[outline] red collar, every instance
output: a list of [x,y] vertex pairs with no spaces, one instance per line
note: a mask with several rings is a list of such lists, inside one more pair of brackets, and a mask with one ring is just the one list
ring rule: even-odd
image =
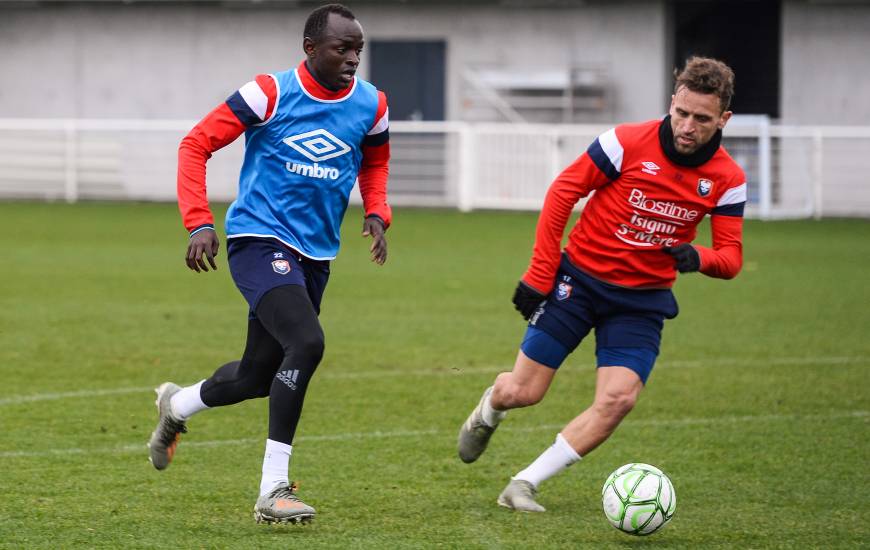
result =
[[311,95],[318,99],[332,101],[341,99],[350,94],[354,87],[355,83],[355,77],[349,87],[343,90],[335,91],[330,90],[321,85],[313,76],[308,69],[305,61],[303,60],[296,69],[301,83],[305,90]]

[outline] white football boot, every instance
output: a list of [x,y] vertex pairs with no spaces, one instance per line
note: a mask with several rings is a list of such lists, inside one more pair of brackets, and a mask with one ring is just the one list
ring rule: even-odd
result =
[[[493,390],[493,386],[486,389],[477,405],[460,429],[458,437],[458,453],[461,460],[466,463],[471,463],[477,460],[485,450],[492,435],[498,426],[489,426],[484,420],[482,412],[484,403],[489,397]],[[503,418],[507,412],[503,412],[498,415]]]
[[254,517],[257,523],[308,523],[315,517],[315,509],[301,501],[295,493],[298,487],[295,483],[279,483],[272,491],[259,497],[254,508]]
[[168,467],[175,453],[181,434],[187,432],[186,422],[173,416],[171,409],[171,397],[182,388],[172,382],[165,382],[156,389],[157,396],[156,403],[158,411],[158,421],[157,426],[152,434],[148,445],[150,453],[150,460],[156,469],[162,470]]
[[523,512],[544,512],[547,510],[535,501],[537,490],[530,482],[523,480],[511,480],[507,486],[498,497],[497,502],[500,506]]

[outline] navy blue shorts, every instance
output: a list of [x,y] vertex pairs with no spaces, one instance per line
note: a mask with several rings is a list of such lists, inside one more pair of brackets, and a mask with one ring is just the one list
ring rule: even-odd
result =
[[305,287],[316,312],[319,314],[321,301],[329,276],[329,261],[308,259],[279,241],[273,239],[240,237],[228,240],[228,262],[233,280],[249,305],[251,318],[255,318],[255,312],[260,299],[271,289],[286,285],[299,285]]
[[594,327],[595,329],[598,366],[625,366],[635,371],[645,383],[658,354],[664,320],[677,317],[678,306],[671,289],[629,289],[605,283],[582,272],[563,256],[557,276],[555,288],[530,319],[528,330],[522,346],[523,352],[532,359],[553,368],[558,368],[566,356],[572,352]]

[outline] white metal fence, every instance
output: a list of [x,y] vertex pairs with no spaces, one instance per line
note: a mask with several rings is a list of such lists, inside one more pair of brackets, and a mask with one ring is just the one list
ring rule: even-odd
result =
[[[607,129],[607,125],[470,124],[459,122],[395,122],[391,126],[391,159],[390,199],[395,205],[444,206],[467,210],[487,208],[508,209],[539,209],[552,178],[585,149],[596,136]],[[174,200],[178,143],[195,122],[171,120],[0,120],[0,197],[76,201],[81,199]],[[774,126],[764,117],[737,117],[726,127],[725,146],[747,172],[750,199],[746,215],[766,219],[792,217],[851,216],[870,217],[870,127]],[[231,201],[235,195],[244,142],[242,138],[214,155],[208,164],[208,194],[212,201]]]

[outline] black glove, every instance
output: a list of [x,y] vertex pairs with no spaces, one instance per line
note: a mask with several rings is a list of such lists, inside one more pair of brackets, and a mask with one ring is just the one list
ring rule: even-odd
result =
[[668,254],[674,258],[676,262],[676,268],[680,273],[695,272],[700,269],[700,256],[697,250],[691,245],[686,242],[675,247],[663,247],[662,251]]
[[521,314],[525,320],[528,320],[541,303],[547,298],[545,296],[522,281],[520,281],[514,293],[512,301],[516,308]]

